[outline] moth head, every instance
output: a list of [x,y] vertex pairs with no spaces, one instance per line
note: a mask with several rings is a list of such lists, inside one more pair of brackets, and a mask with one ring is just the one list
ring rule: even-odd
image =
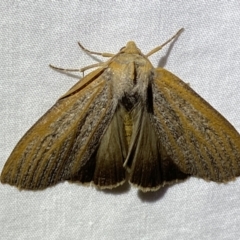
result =
[[139,48],[138,49],[135,43],[136,42],[130,41],[129,41],[126,45],[126,46],[120,49],[120,52],[124,53],[133,54],[138,54],[142,55],[142,54]]

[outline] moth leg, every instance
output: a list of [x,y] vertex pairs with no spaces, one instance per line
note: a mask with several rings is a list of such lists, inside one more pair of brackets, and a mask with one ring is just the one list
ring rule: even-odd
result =
[[184,29],[185,28],[180,28],[182,29],[178,30],[178,32],[171,37],[171,38],[161,45],[153,49],[147,54],[146,53],[146,57],[148,57],[162,49],[162,48],[170,42],[178,37]]
[[67,69],[54,66],[50,64],[49,65],[51,68],[65,72],[83,72],[89,69],[98,67],[103,66],[104,63],[95,63],[97,64],[93,64],[79,69]]
[[99,55],[103,57],[112,57],[116,54],[108,53],[102,53],[91,51],[87,49],[84,47],[83,46],[79,41],[78,44],[82,50],[90,54]]

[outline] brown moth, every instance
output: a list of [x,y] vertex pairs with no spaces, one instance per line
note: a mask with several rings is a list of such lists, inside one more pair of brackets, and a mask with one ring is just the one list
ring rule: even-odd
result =
[[154,68],[148,57],[159,50],[166,44],[179,35],[181,30],[165,43],[144,55],[131,40],[116,55],[88,52],[111,58],[106,62],[81,69],[83,71],[89,68],[98,66],[98,68],[83,78],[55,103],[30,129],[19,142],[11,154],[5,165],[1,174],[1,182],[16,186],[21,189],[42,189],[65,180],[90,183],[102,189],[116,187],[124,183],[127,177],[125,173],[129,172],[128,181],[143,191],[155,191],[165,184],[169,184],[185,179],[191,175],[218,182],[226,182],[240,175],[240,136],[231,124],[186,84],[173,74],[162,68]]

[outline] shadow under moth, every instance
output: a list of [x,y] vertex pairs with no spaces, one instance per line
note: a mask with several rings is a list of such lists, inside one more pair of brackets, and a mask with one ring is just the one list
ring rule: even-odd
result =
[[[89,183],[102,189],[116,187],[124,183],[126,179],[143,191],[154,191],[166,184],[171,184],[177,181],[183,180],[192,175],[208,180],[219,182],[226,182],[240,175],[240,136],[231,124],[185,83],[173,74],[162,68],[154,68],[148,58],[180,34],[182,29],[170,39],[162,45],[154,49],[145,55],[138,49],[135,43],[131,41],[116,54],[91,52],[85,49],[88,53],[111,57],[105,62],[92,65],[77,71],[82,71],[94,67],[99,67],[78,82],[49,109],[28,131],[18,143],[5,164],[1,174],[1,182],[16,186],[21,189],[42,189],[65,180]],[[75,69],[65,69],[65,71],[76,71]]]

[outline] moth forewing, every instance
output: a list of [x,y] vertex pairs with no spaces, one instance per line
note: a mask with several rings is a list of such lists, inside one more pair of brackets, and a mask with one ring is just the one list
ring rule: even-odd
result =
[[105,85],[105,80],[100,75],[92,82],[80,91],[76,91],[61,99],[28,131],[16,146],[5,165],[1,175],[1,182],[18,186],[19,188],[34,189],[44,188],[60,181],[71,179],[76,179],[76,175],[78,175],[82,168],[87,165],[89,160],[94,161],[91,157],[98,146],[102,135],[109,124],[115,111],[112,101],[109,101],[110,93],[109,85]]
[[[169,72],[163,69],[157,69],[159,80],[155,81],[153,87],[155,93],[154,106],[155,115],[154,124],[159,137],[161,141],[166,148],[168,153],[183,172],[201,177],[205,179],[221,182],[229,181],[240,174],[240,137],[238,133],[230,123],[185,83]],[[168,120],[166,122],[166,116]]]

